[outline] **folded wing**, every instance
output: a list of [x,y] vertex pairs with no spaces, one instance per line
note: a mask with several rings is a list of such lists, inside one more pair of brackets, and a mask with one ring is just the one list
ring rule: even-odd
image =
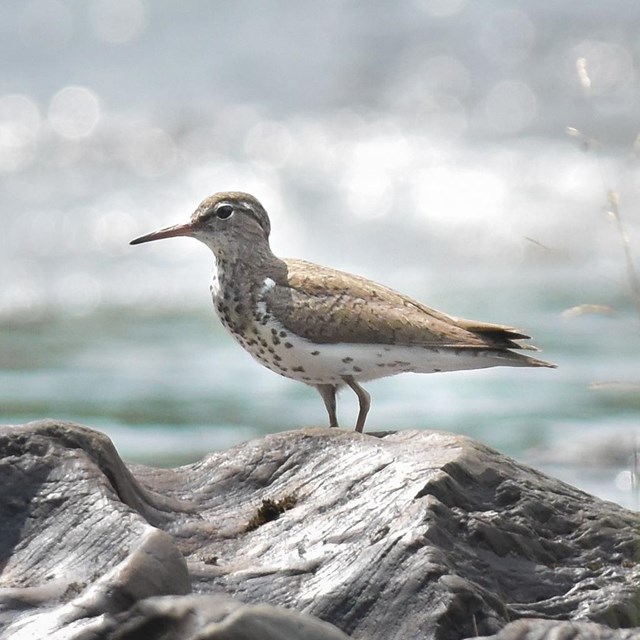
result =
[[[436,348],[485,350],[536,349],[529,345],[522,345],[517,341],[528,339],[528,336],[511,327],[455,318],[433,309],[395,291],[361,277],[298,260],[286,260],[288,275],[265,294],[265,300],[276,318],[289,330],[304,338],[319,343],[337,342],[394,345],[412,345]],[[546,363],[517,354],[511,354],[534,366],[551,366]]]

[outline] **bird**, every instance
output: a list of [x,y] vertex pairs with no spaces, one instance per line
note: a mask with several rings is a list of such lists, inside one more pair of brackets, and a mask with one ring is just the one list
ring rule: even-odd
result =
[[360,383],[407,372],[428,373],[477,369],[499,366],[555,368],[553,364],[513,351],[537,348],[520,342],[531,338],[513,327],[458,318],[431,308],[390,288],[359,276],[303,260],[277,257],[270,248],[271,223],[267,212],[257,198],[242,191],[217,192],[202,201],[186,223],[163,228],[131,240],[132,245],[187,235],[203,243],[214,253],[214,268],[210,289],[215,309],[223,326],[258,362],[277,374],[309,385],[319,392],[328,414],[330,427],[338,427],[336,396],[339,389],[349,387],[357,395],[359,407],[355,430],[363,433],[372,398]]

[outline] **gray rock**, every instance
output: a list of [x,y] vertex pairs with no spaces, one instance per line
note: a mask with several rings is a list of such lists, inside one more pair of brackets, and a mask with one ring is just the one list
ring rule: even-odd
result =
[[[595,498],[516,462],[468,438],[439,432],[409,431],[374,436],[336,430],[310,429],[270,435],[173,470],[124,465],[106,437],[80,426],[47,421],[0,429],[0,629],[10,638],[128,638],[129,630],[164,620],[176,634],[138,637],[270,639],[267,629],[281,630],[281,638],[340,638],[338,630],[293,612],[312,614],[355,638],[386,639],[461,638],[511,633],[520,638],[564,637],[565,620],[592,621],[588,638],[631,637],[609,629],[640,625],[640,523],[637,514]],[[234,605],[220,604],[220,593],[235,598]],[[42,636],[27,634],[43,628]]]
[[[143,598],[161,594],[186,594],[191,590],[187,565],[170,535],[150,524],[140,513],[162,520],[153,504],[155,498],[140,488],[118,456],[107,437],[83,427],[43,422],[19,428],[0,429],[0,486],[2,490],[0,511],[0,630],[4,625],[18,638],[59,637],[53,633],[78,625],[84,626],[89,619],[125,609]],[[158,504],[166,504],[166,498],[158,498]]]
[[190,638],[201,640],[349,640],[347,636],[331,625],[310,616],[267,605],[248,605],[224,596],[191,595],[187,596],[164,596],[142,600],[130,610],[112,620],[109,629],[105,629],[104,640],[136,640],[140,638],[147,640],[159,640],[167,637],[167,630],[171,630],[171,637]]
[[522,619],[505,626],[498,634],[478,640],[605,640],[638,640],[640,636],[640,631],[632,629],[613,629],[597,623],[578,621],[566,621],[562,622],[540,619]]

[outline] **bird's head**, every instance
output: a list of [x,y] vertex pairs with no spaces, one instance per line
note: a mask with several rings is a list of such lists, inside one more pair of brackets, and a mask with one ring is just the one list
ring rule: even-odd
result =
[[248,249],[253,251],[268,248],[268,240],[270,232],[270,223],[267,213],[259,201],[249,194],[240,192],[219,192],[203,200],[193,214],[189,222],[164,228],[139,237],[129,242],[133,245],[166,238],[181,236],[188,236],[196,238],[208,246],[219,259],[228,254],[241,254]]

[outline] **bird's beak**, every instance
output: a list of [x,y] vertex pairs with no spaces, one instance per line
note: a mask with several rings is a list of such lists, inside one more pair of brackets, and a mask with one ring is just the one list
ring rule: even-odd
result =
[[134,245],[156,240],[173,237],[182,236],[188,236],[192,234],[193,228],[191,223],[186,223],[184,224],[176,225],[164,228],[136,238],[129,243],[130,245]]

